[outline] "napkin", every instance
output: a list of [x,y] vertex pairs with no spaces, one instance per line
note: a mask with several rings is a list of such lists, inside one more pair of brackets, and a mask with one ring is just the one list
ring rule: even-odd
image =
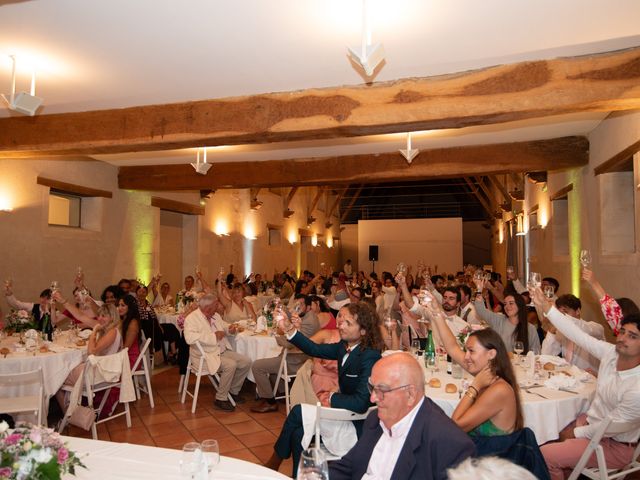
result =
[[56,353],[61,353],[66,351],[69,350],[68,348],[58,344],[52,343],[48,343],[48,348],[51,352]]
[[30,339],[34,339],[38,337],[40,335],[39,332],[34,329],[30,329],[26,331],[24,337]]
[[574,365],[572,365],[570,369],[568,371],[571,375],[573,377],[582,382],[587,382],[591,381],[594,377],[589,373],[583,370]]
[[92,332],[92,330],[90,329],[83,329],[78,333],[78,337],[85,340],[88,339]]
[[574,378],[566,375],[560,374],[562,375],[555,375],[550,378],[544,382],[545,387],[556,390],[575,390],[578,386],[578,381]]
[[262,332],[262,331],[266,330],[267,326],[267,318],[261,315],[257,319],[256,327],[255,332],[258,333]]
[[546,363],[551,363],[557,366],[564,366],[569,365],[567,361],[559,357],[550,355],[540,355],[539,354],[538,359],[543,365]]

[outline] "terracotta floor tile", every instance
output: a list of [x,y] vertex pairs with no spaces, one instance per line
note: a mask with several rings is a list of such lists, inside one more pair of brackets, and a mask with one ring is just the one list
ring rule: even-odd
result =
[[216,439],[222,442],[228,437],[232,436],[231,432],[223,425],[218,425],[216,426],[207,427],[199,429],[190,430],[191,434],[195,437],[197,441],[202,441],[206,439]]
[[162,423],[166,423],[172,421],[177,421],[177,418],[170,411],[165,413],[156,414],[150,413],[141,416],[142,422],[146,425]]
[[219,442],[220,452],[223,455],[227,455],[228,452],[235,451],[241,449],[247,450],[246,448],[234,435],[229,437],[225,438]]
[[155,445],[155,444],[145,427],[138,427],[129,429],[115,431],[110,433],[110,437],[112,441],[146,445]]
[[237,423],[226,425],[230,432],[236,436],[244,434],[260,432],[265,431],[264,427],[258,423],[254,420],[249,420],[249,421]]
[[167,448],[177,448],[181,449],[184,444],[188,442],[192,442],[196,439],[188,432],[181,432],[175,433],[171,433],[167,435],[157,436],[151,436],[157,446]]
[[250,450],[243,449],[238,450],[226,453],[225,456],[231,457],[261,465],[262,463]]
[[220,422],[214,418],[210,416],[195,418],[182,419],[181,422],[187,429],[192,430],[199,429],[207,427],[215,426],[219,426]]
[[181,420],[186,419],[190,419],[207,417],[211,417],[211,413],[205,409],[197,409],[195,413],[191,413],[190,406],[183,409],[176,408],[171,411],[176,417]]
[[255,446],[250,448],[251,452],[258,457],[262,464],[266,463],[274,452],[273,444],[269,445],[265,445]]
[[176,433],[180,432],[189,433],[189,430],[180,423],[176,421],[171,421],[171,422],[155,424],[147,425],[146,427],[150,435],[154,437],[166,435],[172,433]]
[[[277,438],[274,434],[268,431],[260,431],[256,432],[242,434],[237,434],[236,437],[247,447],[253,447],[257,446],[268,445],[273,446]],[[240,424],[236,424],[229,427],[233,427]]]
[[[126,418],[123,416],[107,422],[104,424],[109,432],[112,432],[129,428],[126,423]],[[131,413],[131,427],[145,427],[142,421],[138,415]]]
[[277,414],[264,414],[260,415],[253,414],[251,417],[266,428],[269,429],[281,428],[284,423],[286,419],[283,415]]
[[224,412],[220,412],[215,418],[219,421],[218,422],[224,425],[228,425],[230,424],[244,422],[252,420],[245,412],[230,412],[228,413]]

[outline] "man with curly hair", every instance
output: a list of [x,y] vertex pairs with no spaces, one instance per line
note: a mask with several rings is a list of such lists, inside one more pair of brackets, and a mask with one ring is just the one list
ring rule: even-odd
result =
[[[377,315],[370,305],[362,302],[345,306],[340,309],[337,321],[341,342],[330,344],[316,344],[300,333],[288,319],[283,319],[280,326],[285,331],[287,338],[291,343],[310,356],[338,361],[338,377],[339,389],[330,395],[330,407],[347,409],[359,413],[365,413],[371,405],[367,383],[374,364],[379,358],[382,344]],[[277,470],[283,459],[293,455],[293,476],[296,476],[300,455],[302,451],[302,440],[304,433],[301,405],[296,405],[290,412],[274,447],[274,453],[265,466]],[[362,430],[362,421],[356,421],[354,424],[358,437]]]

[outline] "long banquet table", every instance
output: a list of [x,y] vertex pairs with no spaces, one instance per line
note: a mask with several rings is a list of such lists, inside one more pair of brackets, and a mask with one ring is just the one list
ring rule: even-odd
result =
[[[573,393],[562,391],[540,386],[530,389],[531,394],[521,387],[521,396],[525,426],[530,428],[535,433],[538,443],[542,444],[552,440],[556,440],[560,431],[580,414],[586,412],[595,393],[595,380],[585,383],[579,382]],[[424,367],[423,361],[422,363],[425,375],[425,394],[441,407],[448,416],[452,415],[459,401],[459,393],[445,393],[445,387],[446,383],[454,383],[459,391],[462,386],[462,379],[455,379],[442,368],[432,375],[441,380],[441,388],[433,388],[429,386],[428,382],[432,376]],[[525,375],[519,367],[515,367],[515,373],[519,380]],[[466,379],[471,383],[472,377],[465,372]]]
[[[62,436],[63,440],[68,443],[68,448],[78,454],[87,468],[77,468],[75,476],[68,475],[64,477],[70,479],[103,480],[116,479],[150,479],[183,480],[187,478],[180,473],[179,463],[182,457],[182,451],[163,448]],[[229,457],[221,456],[220,462],[212,471],[210,477],[219,480],[247,480],[270,479],[284,479],[289,478],[277,472],[259,465]]]

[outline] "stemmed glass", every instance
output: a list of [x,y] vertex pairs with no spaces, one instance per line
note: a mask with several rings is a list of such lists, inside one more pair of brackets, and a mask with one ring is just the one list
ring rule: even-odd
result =
[[420,352],[420,341],[418,338],[414,338],[411,342],[411,347],[410,345],[411,353],[415,356],[419,356]]
[[405,263],[401,262],[397,264],[397,273],[402,275],[405,276],[406,276],[407,271],[407,267]]
[[583,268],[589,268],[591,264],[592,260],[592,258],[589,250],[585,249],[582,249],[580,253],[580,262]]
[[392,335],[392,329],[395,323],[395,322],[392,317],[391,314],[390,310],[387,310],[384,315],[384,324],[387,329],[387,331],[390,338]]
[[212,470],[220,461],[219,445],[217,440],[213,439],[207,439],[202,442],[201,445],[202,450],[204,459],[207,464],[207,469],[210,473]]
[[543,292],[546,298],[551,299],[555,296],[554,287],[551,285],[545,285]]
[[301,454],[300,461],[298,468],[297,478],[300,480],[329,480],[328,466],[326,458],[320,449],[316,448],[312,448],[303,451]]
[[201,445],[196,442],[187,442],[182,449],[182,458],[180,462],[180,470],[183,476],[187,476],[193,479],[201,467],[203,459],[202,454]]
[[524,351],[524,345],[522,341],[516,341],[514,344],[514,351],[517,355],[517,363],[519,364],[521,360],[521,355]]
[[541,274],[537,272],[530,272],[529,276],[528,287],[531,289],[539,288],[541,285]]

